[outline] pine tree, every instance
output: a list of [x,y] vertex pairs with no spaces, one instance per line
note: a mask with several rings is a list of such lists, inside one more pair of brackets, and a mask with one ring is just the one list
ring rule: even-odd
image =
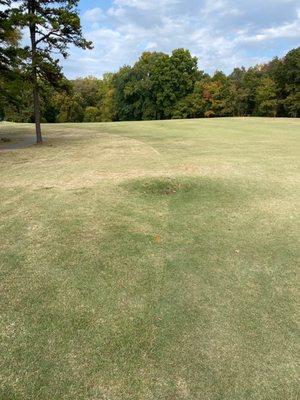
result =
[[61,80],[62,76],[59,60],[52,57],[54,52],[61,54],[65,59],[68,55],[68,46],[72,44],[83,49],[88,49],[92,48],[92,44],[83,38],[80,20],[77,7],[79,0],[23,0],[21,1],[12,1],[12,10],[14,19],[19,21],[21,28],[28,27],[30,34],[30,47],[24,47],[26,68],[27,74],[32,87],[34,106],[34,111],[37,143],[42,143],[40,100],[40,86],[45,83],[54,86]]

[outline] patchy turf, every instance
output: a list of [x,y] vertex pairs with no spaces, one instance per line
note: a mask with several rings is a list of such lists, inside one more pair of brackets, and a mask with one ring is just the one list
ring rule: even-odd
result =
[[[241,399],[294,399],[298,397],[299,304],[297,267],[299,263],[299,199],[300,121],[293,119],[227,119],[204,120],[44,125],[47,140],[44,145],[0,153],[1,320],[0,399],[109,399],[113,400],[168,399]],[[0,124],[0,134],[18,142],[32,133],[34,127],[24,124]]]

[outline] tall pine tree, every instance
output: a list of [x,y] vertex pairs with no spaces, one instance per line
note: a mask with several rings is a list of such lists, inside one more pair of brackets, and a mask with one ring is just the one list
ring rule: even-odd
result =
[[14,0],[12,3],[12,11],[15,19],[17,19],[22,28],[28,27],[30,35],[30,46],[24,48],[26,55],[26,67],[27,75],[32,86],[37,144],[42,142],[40,102],[40,88],[41,84],[48,84],[55,86],[62,78],[61,68],[59,65],[59,60],[53,57],[53,53],[58,53],[65,58],[68,56],[68,46],[72,44],[83,49],[92,49],[92,44],[83,37],[81,25],[77,7],[79,0],[26,0],[18,1]]

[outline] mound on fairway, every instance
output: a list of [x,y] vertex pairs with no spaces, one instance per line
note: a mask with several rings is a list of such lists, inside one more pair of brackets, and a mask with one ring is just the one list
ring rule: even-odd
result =
[[[44,125],[45,145],[0,152],[0,200],[1,296],[0,399],[21,399],[124,400],[193,399],[197,400],[296,399],[298,395],[298,378],[297,349],[299,344],[297,266],[299,259],[299,207],[300,121],[293,119],[229,119]],[[1,123],[0,132],[19,144],[33,134],[33,125]]]

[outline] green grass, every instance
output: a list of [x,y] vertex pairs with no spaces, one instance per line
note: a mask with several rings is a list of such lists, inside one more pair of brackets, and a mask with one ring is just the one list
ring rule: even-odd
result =
[[[59,400],[63,399],[90,400],[163,400],[186,399],[205,400],[298,399],[299,350],[297,265],[299,261],[299,207],[300,121],[293,119],[228,119],[203,120],[44,125],[45,144],[9,152],[0,152],[0,227],[1,269],[0,292],[1,299],[0,398],[4,400]],[[33,132],[33,125],[1,123],[0,136],[9,136],[17,141]]]

